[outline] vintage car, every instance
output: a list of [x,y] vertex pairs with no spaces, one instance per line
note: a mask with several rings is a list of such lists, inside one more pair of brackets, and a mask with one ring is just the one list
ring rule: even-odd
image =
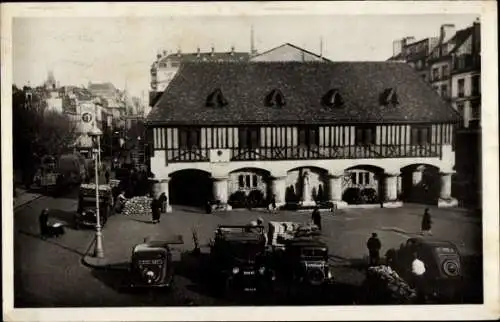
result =
[[311,225],[289,222],[270,222],[269,226],[269,239],[273,249],[272,256],[272,262],[280,282],[293,290],[299,290],[304,291],[308,289],[318,291],[318,287],[321,288],[329,286],[333,281],[333,277],[328,262],[328,247],[320,238],[316,227]]
[[424,275],[427,297],[432,300],[441,301],[445,301],[456,300],[461,294],[460,290],[462,285],[462,260],[458,249],[455,244],[449,241],[440,240],[428,237],[409,238],[406,242],[401,244],[399,249],[391,249],[386,254],[387,264],[397,271],[399,275],[407,281],[411,281],[411,265],[415,252],[420,260],[422,260],[426,268]]
[[241,225],[239,226],[219,226],[216,231],[214,239],[210,243],[210,267],[215,277],[214,281],[223,283],[225,293],[231,293],[235,291],[252,292],[263,292],[272,290],[272,283],[275,278],[274,273],[267,264],[266,249],[266,242],[263,226],[255,226]]
[[161,240],[145,239],[143,243],[137,245],[133,248],[130,267],[130,288],[138,288],[165,287],[169,288],[173,285],[174,267],[171,245],[178,244],[183,244],[183,237],[180,235],[165,240]]
[[[96,200],[95,189],[95,185],[91,184],[82,184],[80,187],[77,211],[75,215],[75,228],[90,227],[95,227],[97,222]],[[109,185],[99,185],[99,213],[101,228],[105,225],[109,216],[113,215],[113,199]]]

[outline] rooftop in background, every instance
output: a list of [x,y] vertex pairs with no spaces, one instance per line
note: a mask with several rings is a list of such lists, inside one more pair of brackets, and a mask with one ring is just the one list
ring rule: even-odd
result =
[[331,60],[302,48],[297,46],[290,43],[286,43],[268,50],[260,54],[258,54],[250,58],[251,61],[316,61],[331,62]]
[[[227,63],[185,63],[148,116],[148,121],[152,124],[268,124],[277,122],[291,124],[303,123],[402,122],[454,122],[459,120],[459,114],[449,105],[407,64],[395,62],[335,62],[326,64],[321,62],[267,62]],[[321,103],[326,94],[333,91],[340,95],[343,104],[339,107],[328,107]],[[380,100],[382,93],[388,93],[388,88],[390,93],[396,93],[399,102],[396,106],[380,104]],[[283,95],[283,99],[278,100],[279,106],[267,106],[266,99],[270,94],[274,97],[277,92]],[[207,104],[210,97],[220,102],[219,106],[211,107]]]
[[157,63],[160,64],[167,61],[167,60],[179,62],[214,62],[225,61],[244,62],[248,61],[250,57],[250,53],[246,52],[235,52],[234,47],[230,49],[232,50],[221,52],[216,52],[213,46],[211,52],[201,52],[199,48],[198,48],[197,52],[193,52],[183,53],[179,51],[176,53],[166,54],[165,52],[163,57],[160,57]]

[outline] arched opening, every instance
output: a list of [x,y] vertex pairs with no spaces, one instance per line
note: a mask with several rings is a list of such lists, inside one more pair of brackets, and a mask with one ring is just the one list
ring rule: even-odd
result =
[[228,198],[228,203],[234,208],[242,208],[250,206],[252,207],[266,207],[271,193],[271,179],[270,172],[266,170],[258,168],[240,168],[242,169],[233,170],[229,175]]
[[440,184],[439,168],[432,165],[424,164],[413,164],[401,168],[402,182],[402,193],[401,197],[403,201],[427,204],[437,204],[439,197],[441,182]]
[[342,200],[350,204],[377,204],[384,200],[384,169],[370,165],[360,165],[348,168],[345,170],[342,185]]
[[213,187],[210,173],[201,170],[193,169],[188,169],[175,172],[170,175],[169,190],[170,204],[175,205],[181,205],[200,206],[205,205],[207,201],[212,199],[213,191],[212,187]]
[[288,171],[286,181],[285,201],[290,204],[297,203],[301,203],[304,205],[313,205],[324,201],[328,201],[328,171],[322,168],[316,167],[298,167]]

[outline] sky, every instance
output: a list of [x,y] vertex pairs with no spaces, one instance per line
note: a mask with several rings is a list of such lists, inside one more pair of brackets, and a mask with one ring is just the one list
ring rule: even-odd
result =
[[288,42],[316,53],[320,51],[320,39],[323,39],[323,55],[334,61],[384,61],[392,55],[392,41],[413,35],[417,40],[428,37],[438,36],[441,25],[447,23],[455,24],[457,30],[471,26],[477,15],[438,14],[433,15],[369,15],[361,16],[337,15],[319,16],[315,15],[291,16],[284,15],[235,17],[227,16],[170,17],[70,18],[13,18],[13,82],[20,87],[29,83],[33,86],[42,84],[50,69],[61,85],[86,85],[90,82],[111,82],[118,88],[122,89],[126,87],[130,94],[147,99],[150,80],[149,71],[157,53],[164,50],[175,53],[179,48],[184,52],[195,52],[198,45],[202,51],[210,51],[212,44],[216,51],[229,51],[233,45],[236,51],[250,51],[250,31],[253,24],[257,51],[262,52]]

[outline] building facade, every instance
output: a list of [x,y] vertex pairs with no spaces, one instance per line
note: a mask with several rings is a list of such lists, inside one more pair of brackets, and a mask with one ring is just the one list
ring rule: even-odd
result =
[[234,62],[248,62],[251,53],[245,52],[236,52],[233,46],[229,51],[217,52],[213,46],[209,52],[202,52],[199,47],[198,47],[196,52],[184,53],[179,50],[175,53],[169,53],[164,50],[163,55],[159,54],[157,55],[156,60],[152,65],[150,71],[151,80],[150,101],[150,106],[154,105],[156,101],[161,95],[175,76],[181,64],[187,62],[225,62],[229,61]]
[[479,127],[481,110],[480,95],[481,56],[480,51],[480,21],[475,21],[470,27],[457,31],[453,24],[445,24],[441,26],[438,37],[425,39],[417,41],[412,37],[408,37],[393,42],[393,56],[388,60],[393,61],[404,61],[408,63],[420,73],[423,78],[429,81],[436,92],[445,100],[451,102],[452,106],[462,114],[464,127]]
[[236,195],[253,193],[268,201],[273,194],[279,205],[294,202],[306,207],[324,201],[331,201],[341,208],[356,201],[356,195],[370,195],[387,206],[400,206],[402,200],[426,199],[443,206],[456,205],[456,200],[451,197],[451,177],[454,172],[454,133],[460,118],[457,112],[436,95],[407,64],[392,62],[323,63],[319,62],[255,62],[251,63],[188,63],[181,66],[183,78],[174,78],[169,87],[154,106],[147,119],[148,139],[151,149],[150,170],[160,182],[160,192],[165,192],[173,204],[199,199],[200,204],[212,199],[229,205]]

